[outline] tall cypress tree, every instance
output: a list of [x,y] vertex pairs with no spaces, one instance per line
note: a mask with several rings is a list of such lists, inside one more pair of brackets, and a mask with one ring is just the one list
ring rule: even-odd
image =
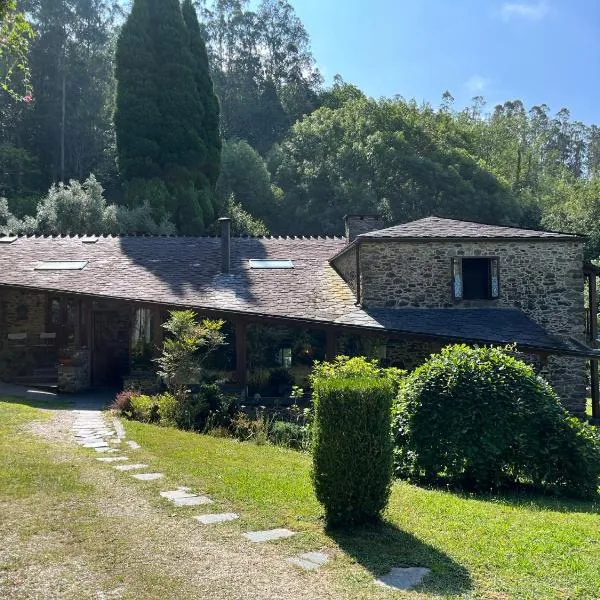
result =
[[[214,218],[214,185],[207,173],[211,146],[216,142],[208,136],[205,129],[205,100],[197,82],[197,62],[191,51],[191,40],[178,0],[134,0],[132,11],[120,34],[117,47],[117,109],[116,113],[117,143],[120,171],[125,183],[137,191],[133,202],[143,202],[143,189],[156,190],[157,178],[165,183],[171,197],[166,207],[170,212],[180,233],[200,233]],[[146,188],[139,181],[147,183]]]
[[182,13],[189,37],[190,49],[193,62],[195,84],[203,104],[204,112],[201,128],[201,132],[206,145],[207,154],[204,164],[200,165],[197,174],[199,178],[198,183],[207,181],[210,189],[204,189],[204,211],[208,209],[207,204],[212,204],[215,213],[218,209],[214,192],[220,171],[221,155],[220,112],[218,99],[215,93],[212,79],[210,73],[208,56],[205,43],[201,33],[196,11],[191,0],[183,0]]

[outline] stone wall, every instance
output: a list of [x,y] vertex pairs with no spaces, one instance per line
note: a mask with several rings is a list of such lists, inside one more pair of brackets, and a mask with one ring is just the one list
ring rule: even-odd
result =
[[395,339],[387,341],[386,353],[387,365],[408,370],[412,370],[427,360],[431,354],[439,352],[442,347],[442,343],[436,341],[408,339],[404,340]]
[[0,289],[0,331],[4,341],[9,334],[19,334],[26,333],[28,340],[39,339],[40,333],[45,332],[46,320],[46,295],[40,292],[21,290],[6,289]]
[[359,235],[382,229],[387,226],[379,215],[348,215],[344,217],[345,229],[345,235],[348,242],[351,242]]
[[67,364],[67,361],[58,364],[58,381],[57,383],[59,391],[67,393],[77,393],[89,389],[90,385],[90,351],[86,348],[82,348],[73,353],[72,359]]
[[[479,241],[377,242],[368,240],[360,244],[361,301],[364,307],[429,307],[433,308],[456,307],[514,307],[520,309],[552,334],[569,337],[585,342],[584,280],[582,271],[583,257],[581,242],[524,241],[492,240]],[[452,294],[451,261],[452,257],[497,257],[499,261],[500,295],[498,299],[454,302]],[[584,413],[588,372],[588,363],[584,359],[549,356],[547,371],[549,380],[569,410],[575,413]]]
[[356,295],[357,291],[356,282],[356,257],[357,247],[353,246],[341,254],[332,261],[334,267]]

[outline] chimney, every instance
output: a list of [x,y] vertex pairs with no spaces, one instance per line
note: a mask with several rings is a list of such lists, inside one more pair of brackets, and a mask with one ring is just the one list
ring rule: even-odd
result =
[[345,235],[348,243],[351,243],[358,235],[385,228],[385,224],[381,216],[377,214],[356,214],[352,215],[347,215],[344,217],[345,229]]
[[231,219],[226,217],[218,219],[221,226],[221,273],[230,273],[231,255]]

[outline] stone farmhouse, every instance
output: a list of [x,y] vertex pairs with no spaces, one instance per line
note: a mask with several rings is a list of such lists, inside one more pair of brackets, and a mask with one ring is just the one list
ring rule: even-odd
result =
[[[345,237],[230,237],[230,220],[221,218],[221,237],[84,236],[80,237],[0,237],[0,378],[27,382],[50,381],[67,391],[121,382],[134,368],[135,354],[143,346],[155,354],[161,343],[162,327],[170,309],[191,308],[204,317],[225,319],[231,326],[233,357],[231,377],[242,389],[248,382],[247,328],[257,324],[319,333],[323,347],[313,355],[331,358],[347,349],[342,342],[352,337],[370,348],[388,364],[410,369],[447,343],[512,344],[548,378],[571,413],[584,415],[586,398],[591,393],[595,418],[600,417],[598,378],[596,267],[583,261],[583,238],[574,235],[480,224],[433,217],[385,228],[377,216],[347,215]],[[281,364],[288,367],[293,357],[282,347]]]

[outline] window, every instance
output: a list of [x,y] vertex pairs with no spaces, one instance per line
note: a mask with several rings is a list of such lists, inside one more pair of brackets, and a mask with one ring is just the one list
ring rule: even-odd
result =
[[36,264],[35,270],[41,271],[56,270],[81,270],[87,266],[88,261],[44,261]]
[[452,283],[453,295],[455,300],[474,300],[495,299],[499,297],[499,262],[497,258],[452,258]]
[[290,368],[292,364],[292,348],[283,348],[279,350],[279,364],[286,368]]
[[283,260],[274,260],[254,259],[249,260],[250,268],[255,269],[289,269],[293,268],[293,264],[291,260],[287,259]]

